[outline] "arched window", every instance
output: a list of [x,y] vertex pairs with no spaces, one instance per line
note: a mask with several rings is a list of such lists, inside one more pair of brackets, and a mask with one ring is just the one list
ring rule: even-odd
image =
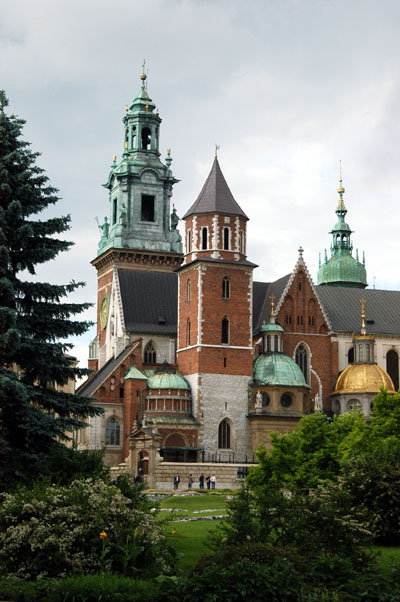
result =
[[203,251],[204,250],[208,249],[208,229],[207,227],[203,227],[201,232],[202,236],[202,243],[201,247]]
[[386,369],[393,382],[396,392],[399,388],[399,360],[398,353],[394,350],[389,350],[386,356]]
[[274,335],[274,351],[277,352],[279,351],[279,339],[278,335]]
[[144,363],[151,364],[155,364],[156,362],[156,350],[152,341],[149,341],[144,350]]
[[244,242],[244,233],[242,229],[240,232],[239,247],[239,249],[240,253],[244,254],[245,253]]
[[190,329],[191,323],[190,325],[190,320],[188,317],[186,327],[186,345],[189,346],[190,344]]
[[223,249],[225,250],[229,250],[230,246],[230,230],[228,227],[224,227],[223,232]]
[[191,295],[191,283],[189,278],[187,281],[187,301],[190,301]]
[[115,418],[111,418],[106,422],[105,439],[105,445],[119,445],[120,441],[120,426],[118,422]]
[[351,347],[348,352],[348,363],[349,365],[354,363],[354,347]]
[[116,224],[117,218],[117,198],[115,198],[113,199],[112,210],[112,224]]
[[151,131],[148,127],[144,127],[143,126],[141,135],[142,137],[142,149],[145,150],[149,150],[150,144],[151,135]]
[[222,319],[221,330],[221,343],[224,344],[228,344],[229,342],[229,320],[226,316]]
[[356,410],[360,410],[362,407],[362,402],[357,399],[352,399],[348,402],[347,406],[349,411]]
[[229,449],[231,446],[230,437],[231,439],[231,432],[230,425],[227,419],[223,419],[219,425],[218,432],[218,447],[222,449]]
[[228,277],[224,277],[222,283],[222,298],[229,299],[230,297],[230,281]]
[[295,360],[297,364],[300,368],[304,376],[306,382],[308,382],[308,356],[307,351],[304,345],[299,345],[296,351],[295,358]]
[[134,126],[132,127],[131,140],[131,148],[134,149],[135,149],[136,137],[136,126]]
[[187,231],[186,239],[186,243],[187,253],[190,253],[191,251],[191,231],[189,228]]

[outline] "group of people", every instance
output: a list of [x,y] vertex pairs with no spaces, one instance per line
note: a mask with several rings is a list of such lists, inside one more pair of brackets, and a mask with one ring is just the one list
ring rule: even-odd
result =
[[[205,483],[208,490],[214,490],[216,485],[216,475],[209,475],[205,477],[203,473],[199,477],[199,489],[205,489],[204,485]],[[180,481],[180,476],[177,472],[173,478],[174,490],[178,490]],[[193,477],[191,472],[188,477],[188,489],[192,489],[193,481]]]

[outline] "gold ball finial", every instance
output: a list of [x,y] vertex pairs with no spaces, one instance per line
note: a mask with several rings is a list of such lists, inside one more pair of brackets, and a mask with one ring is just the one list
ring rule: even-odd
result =
[[128,105],[126,104],[125,108],[125,112],[128,112],[129,108],[128,110]]
[[140,79],[143,81],[147,79],[147,75],[145,73],[141,73],[143,74],[140,74]]

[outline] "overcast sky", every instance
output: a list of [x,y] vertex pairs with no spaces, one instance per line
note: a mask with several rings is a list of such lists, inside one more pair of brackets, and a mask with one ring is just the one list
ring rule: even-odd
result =
[[[90,262],[96,255],[99,232],[94,218],[108,216],[108,193],[101,185],[106,182],[114,153],[119,159],[123,150],[122,120],[125,106],[139,93],[142,59],[147,58],[148,90],[162,117],[160,151],[172,150],[174,176],[181,181],[175,186],[173,200],[181,216],[195,200],[212,165],[215,143],[220,144],[219,161],[234,197],[248,216],[248,258],[260,266],[255,272],[255,280],[272,281],[292,271],[300,247],[315,283],[319,252],[330,246],[330,231],[335,222],[339,166],[342,159],[347,220],[353,230],[353,247],[365,252],[368,284],[377,288],[399,289],[400,163],[400,4],[399,0],[125,0],[0,0],[0,86],[7,91],[11,111],[28,121],[23,134],[42,155],[37,163],[45,169],[63,200],[52,210],[53,214],[71,213],[72,227],[67,237],[76,243],[72,250],[38,272],[39,277],[64,283],[74,279],[88,282],[76,300],[96,301],[96,273]],[[85,362],[87,344],[94,335],[94,329],[76,343],[75,354]]]

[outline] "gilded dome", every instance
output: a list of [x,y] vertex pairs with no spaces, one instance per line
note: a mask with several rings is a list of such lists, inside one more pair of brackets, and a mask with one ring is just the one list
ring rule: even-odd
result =
[[285,386],[296,387],[305,387],[310,388],[306,383],[302,372],[296,362],[286,355],[282,353],[274,352],[262,353],[254,362],[253,373],[253,379],[265,385]]
[[336,383],[334,393],[346,394],[347,393],[378,393],[383,386],[390,394],[395,392],[393,383],[388,373],[376,364],[361,363],[363,364],[353,364],[347,367],[340,375]]

